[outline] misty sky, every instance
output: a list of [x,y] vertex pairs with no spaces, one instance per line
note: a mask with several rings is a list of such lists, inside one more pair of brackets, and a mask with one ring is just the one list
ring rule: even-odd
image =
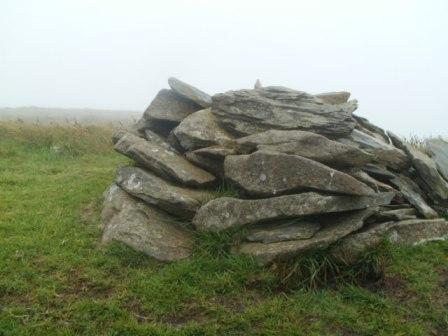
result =
[[280,85],[313,93],[348,89],[359,102],[358,114],[367,117],[373,122],[403,135],[448,135],[448,0],[407,1],[389,0],[361,1],[357,0],[257,1],[167,0],[152,1],[74,0],[0,0],[0,106],[88,107],[110,109],[133,109],[143,111],[160,88],[167,87],[167,77],[174,76],[191,83],[211,94],[228,90],[251,87],[258,77],[264,85]]

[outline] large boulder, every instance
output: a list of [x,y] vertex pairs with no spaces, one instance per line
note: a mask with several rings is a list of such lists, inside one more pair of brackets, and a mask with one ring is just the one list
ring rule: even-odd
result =
[[176,223],[175,219],[167,214],[153,207],[135,199],[115,185],[112,185],[105,195],[105,201],[102,213],[102,222],[104,227],[102,241],[103,243],[107,243],[113,240],[119,241],[160,261],[173,261],[186,258],[191,255],[193,246],[193,238],[190,232]]
[[309,239],[296,240],[268,243],[244,243],[237,247],[236,252],[254,257],[260,264],[268,264],[274,261],[288,259],[307,252],[311,250],[322,249],[328,247],[333,243],[353,232],[360,229],[364,225],[364,220],[376,212],[378,208],[370,208],[341,214],[322,220],[323,227]]
[[183,188],[171,184],[149,172],[137,167],[127,166],[119,168],[117,172],[117,184],[124,190],[130,194],[141,199],[147,203],[154,205],[174,215],[185,218],[192,218],[201,205],[213,197],[212,193],[200,190]]
[[351,114],[357,107],[357,101],[334,105],[326,103],[321,99],[307,93],[282,87],[265,87],[254,90],[247,90],[231,91],[213,96],[212,112],[216,115],[223,126],[240,136],[249,135],[272,129],[294,129],[307,130],[322,134],[339,135],[349,134],[355,128],[355,122]]
[[164,178],[173,180],[185,185],[194,186],[200,186],[209,185],[215,181],[215,177],[209,173],[195,166],[183,157],[176,153],[147,140],[138,137],[130,133],[120,132],[114,136],[114,149],[119,152],[129,157],[160,176]]
[[373,155],[363,151],[353,146],[344,144],[330,140],[324,136],[306,131],[292,130],[271,130],[237,139],[237,150],[241,153],[246,154],[254,152],[256,150],[263,150],[301,156],[331,166],[352,167],[363,166],[374,159]]
[[333,246],[330,252],[332,256],[347,264],[354,264],[360,257],[362,253],[377,246],[385,239],[389,239],[389,242],[410,245],[414,245],[436,240],[442,240],[448,238],[448,223],[443,219],[434,219],[430,220],[416,219],[411,219],[397,222],[393,221],[375,224],[360,232],[352,234],[344,238]]
[[211,113],[210,109],[206,109],[195,112],[187,117],[175,128],[173,132],[182,147],[186,150],[191,151],[200,148],[212,146],[216,145],[220,145],[225,147],[233,145],[234,141],[233,137],[226,131],[219,126],[214,115]]
[[168,79],[168,83],[172,90],[173,90],[180,95],[190,100],[203,107],[203,108],[207,108],[211,106],[212,102],[211,96],[204,92],[196,88],[191,85],[181,81],[173,77]]
[[288,195],[263,199],[249,200],[226,197],[218,198],[209,202],[200,208],[193,219],[193,223],[198,230],[203,231],[220,231],[231,228],[245,226],[258,223],[302,216],[340,212],[361,209],[374,206],[386,205],[390,203],[395,194],[393,193],[381,193],[370,196],[343,196],[323,195],[313,192],[301,193],[303,194]]
[[436,164],[437,167],[440,173],[444,178],[444,179],[448,181],[448,142],[440,138],[435,138],[427,141],[426,146],[426,150]]
[[176,126],[186,117],[192,113],[201,109],[201,106],[171,90],[161,89],[144,113],[144,118],[152,122],[151,128],[157,132],[167,134],[170,130]]
[[336,170],[317,162],[300,156],[264,151],[259,151],[249,155],[231,155],[226,157],[224,163],[225,176],[249,194],[255,196],[269,196],[295,192],[299,190],[309,190],[309,189],[355,195],[368,195],[374,193],[372,189],[349,175]]

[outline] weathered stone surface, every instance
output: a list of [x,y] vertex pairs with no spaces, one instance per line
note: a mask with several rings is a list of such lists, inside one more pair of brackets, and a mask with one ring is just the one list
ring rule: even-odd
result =
[[262,88],[262,85],[259,79],[257,79],[254,85],[254,89],[258,89]]
[[269,243],[268,244],[260,243],[244,243],[236,248],[236,252],[254,257],[260,264],[268,264],[274,261],[293,257],[314,249],[326,248],[338,240],[359,229],[363,226],[364,220],[376,212],[378,208],[369,208],[362,210],[337,215],[326,220],[322,228],[315,235],[308,239]]
[[182,147],[186,150],[191,151],[200,148],[218,145],[224,146],[224,147],[233,145],[234,141],[233,137],[226,131],[218,125],[214,115],[211,113],[210,109],[206,109],[195,112],[187,117],[175,128],[173,132]]
[[299,190],[305,190],[310,189],[356,195],[368,195],[374,193],[372,189],[350,176],[317,162],[299,156],[263,151],[259,151],[249,155],[232,155],[225,158],[224,164],[225,176],[240,187],[250,195],[259,196],[268,196],[289,193]]
[[331,92],[321,93],[314,96],[322,100],[326,103],[331,104],[339,104],[346,103],[350,97],[350,92],[342,91],[338,91],[340,92]]
[[384,183],[375,179],[362,170],[356,168],[352,168],[352,169],[342,171],[348,174],[367,185],[377,192],[388,191],[395,191],[395,189],[387,184]]
[[314,222],[301,219],[293,219],[280,222],[263,225],[253,229],[249,233],[246,239],[253,242],[260,242],[267,243],[292,240],[305,239],[309,239],[321,228],[321,224],[316,221]]
[[313,192],[301,193],[303,194],[288,195],[264,199],[248,200],[225,197],[215,199],[209,202],[200,208],[193,219],[193,223],[200,231],[219,231],[234,227],[239,227],[257,223],[301,216],[340,212],[361,209],[369,207],[389,204],[394,196],[394,193],[382,193],[371,196],[337,196],[323,195]]
[[211,199],[212,194],[206,191],[178,187],[168,183],[164,180],[140,168],[128,166],[129,167],[120,167],[117,172],[117,184],[130,194],[141,199],[147,203],[154,205],[174,215],[186,218],[192,218],[202,203],[206,200]]
[[351,134],[346,137],[338,139],[339,142],[355,146],[376,156],[377,162],[390,168],[397,171],[401,171],[409,167],[409,159],[403,151],[368,134],[357,129],[355,129]]
[[173,91],[172,90],[162,89],[156,96],[144,113],[144,118],[152,122],[152,125],[151,129],[157,132],[157,128],[165,129],[162,131],[165,133],[177,125],[186,117],[192,113],[201,109],[201,106],[187,99]]
[[414,167],[422,179],[425,183],[427,191],[429,192],[432,197],[445,201],[448,201],[448,182],[443,179],[439,172],[435,163],[429,156],[418,150],[413,148],[409,145],[406,145],[405,149],[406,153],[411,160]]
[[437,168],[440,173],[444,178],[444,179],[448,181],[448,142],[440,138],[434,138],[436,139],[431,139],[427,141],[426,146],[426,150],[436,164]]
[[211,106],[212,102],[211,96],[204,92],[196,88],[191,85],[181,81],[173,77],[168,79],[168,83],[172,90],[173,90],[180,95],[187,98],[192,101],[206,109]]
[[404,208],[400,209],[394,209],[390,210],[390,209],[385,210],[381,209],[375,216],[378,222],[381,221],[398,221],[411,219],[415,219],[416,217],[416,213],[415,209],[411,208]]
[[102,214],[102,221],[104,228],[102,242],[106,243],[112,240],[117,240],[160,261],[172,261],[186,258],[191,255],[193,244],[193,239],[191,234],[179,225],[175,223],[174,219],[167,214],[153,207],[135,199],[122,190],[117,185],[112,185],[105,195],[105,202]]
[[247,90],[231,91],[213,96],[212,112],[217,116],[220,123],[226,128],[240,136],[253,134],[272,129],[296,129],[307,130],[322,134],[341,135],[349,134],[355,128],[355,122],[351,114],[357,107],[357,101],[334,105],[328,104],[316,97],[307,93],[282,87],[264,87],[254,90]]
[[384,167],[376,165],[371,164],[367,164],[366,166],[361,169],[372,176],[380,179],[389,180],[393,179],[396,175],[394,174],[389,171]]
[[159,175],[165,178],[174,180],[184,185],[197,186],[207,185],[214,182],[215,177],[203,170],[195,166],[181,156],[158,145],[129,133],[121,132],[114,136],[115,150],[129,157]]
[[377,139],[381,142],[383,142],[387,144],[392,144],[391,140],[384,129],[369,122],[369,120],[365,118],[359,116],[353,115],[358,124],[358,129],[363,132]]
[[402,193],[402,194],[419,212],[422,215],[426,218],[430,219],[438,217],[438,214],[429,206],[421,195],[423,194],[421,190],[415,182],[409,178],[403,175],[398,175],[389,181]]
[[358,233],[352,234],[344,238],[333,247],[330,252],[333,256],[346,263],[351,264],[355,263],[363,252],[376,246],[387,236],[392,243],[398,243],[412,245],[424,243],[429,241],[446,239],[448,236],[448,223],[443,219],[424,220],[420,219],[412,219],[398,222],[389,222],[373,225],[365,230]]
[[200,167],[218,177],[224,180],[224,160],[227,155],[231,155],[235,154],[235,149],[216,146],[202,148],[194,151],[188,152],[185,155],[187,159],[199,167]]
[[264,132],[237,139],[237,150],[241,153],[246,154],[254,152],[256,150],[265,150],[288,154],[297,155],[332,166],[351,167],[362,166],[374,160],[374,156],[353,146],[344,144],[330,140],[321,135],[305,131],[293,130],[270,130]]
[[144,138],[150,142],[170,151],[176,152],[177,150],[170,145],[165,139],[158,134],[149,129],[146,129],[142,131]]

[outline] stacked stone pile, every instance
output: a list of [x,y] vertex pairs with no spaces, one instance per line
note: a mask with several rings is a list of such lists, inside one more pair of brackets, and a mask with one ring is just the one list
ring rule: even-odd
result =
[[[132,131],[116,133],[113,139],[115,150],[135,161],[135,165],[118,168],[116,183],[107,190],[102,218],[104,225],[103,241],[118,240],[159,260],[170,261],[190,257],[195,243],[195,231],[221,231],[241,228],[247,238],[242,242],[236,242],[232,252],[248,255],[265,264],[294,257],[313,250],[325,248],[335,257],[352,264],[365,249],[373,247],[387,237],[395,243],[416,244],[448,237],[448,223],[442,218],[448,214],[448,143],[441,139],[430,140],[424,150],[417,149],[390,132],[385,131],[353,113],[357,108],[357,100],[349,100],[349,92],[333,92],[314,95],[282,87],[262,87],[258,80],[254,89],[232,91],[211,96],[175,78],[169,78],[169,88],[159,92]],[[236,193],[236,197],[223,197],[219,190],[228,185]]]

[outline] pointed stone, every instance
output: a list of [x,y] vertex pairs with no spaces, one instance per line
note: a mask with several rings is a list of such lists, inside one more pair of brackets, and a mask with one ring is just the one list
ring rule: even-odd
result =
[[191,255],[194,241],[191,233],[180,225],[176,223],[175,219],[167,214],[153,207],[135,199],[122,190],[117,185],[112,185],[105,195],[105,202],[102,214],[102,221],[104,228],[102,240],[104,244],[114,240],[119,241],[160,261],[173,261],[186,258]]
[[178,187],[169,183],[147,171],[137,167],[128,166],[126,167],[120,167],[117,172],[117,184],[124,190],[130,194],[141,199],[147,203],[158,207],[174,215],[185,218],[192,218],[201,205],[207,200],[211,199],[213,195],[206,191]]
[[191,151],[197,149],[216,145],[227,146],[231,146],[235,143],[233,137],[226,131],[219,126],[214,115],[211,113],[210,109],[206,109],[195,112],[187,117],[175,128],[173,132],[182,147],[186,150]]
[[161,131],[166,135],[170,130],[176,126],[186,117],[192,113],[201,109],[201,106],[187,99],[173,91],[172,90],[162,89],[156,96],[144,113],[144,118],[152,122],[152,130],[158,133]]
[[339,104],[346,103],[350,97],[350,93],[345,91],[340,91],[338,92],[328,92],[315,95],[316,97],[321,99],[322,100],[326,103],[331,104]]
[[343,136],[350,133],[355,128],[355,122],[351,114],[357,107],[357,102],[353,101],[336,105],[327,104],[320,99],[307,93],[282,87],[264,87],[256,90],[247,90],[231,91],[213,96],[212,112],[216,115],[219,121],[225,128],[239,136],[249,135],[272,129],[293,129],[306,130],[317,133]]
[[233,155],[225,157],[224,166],[225,176],[249,194],[255,196],[269,196],[290,193],[300,190],[305,190],[309,189],[355,195],[369,195],[375,193],[372,189],[349,175],[343,173],[317,162],[296,155],[292,155],[263,151],[259,151],[249,155]]
[[172,90],[173,90],[180,95],[190,100],[203,107],[203,108],[207,108],[211,106],[212,102],[211,96],[204,92],[198,89],[191,85],[181,81],[173,77],[168,79],[168,83]]
[[315,235],[308,239],[269,243],[268,244],[260,243],[243,243],[234,250],[238,253],[248,255],[253,257],[261,264],[268,264],[276,261],[294,257],[312,250],[321,249],[325,248],[340,239],[361,228],[364,224],[364,220],[376,212],[378,208],[370,208],[336,215],[323,221],[323,226]]
[[257,79],[254,85],[254,89],[258,89],[262,88],[262,85],[259,79]]
[[304,239],[310,239],[322,226],[317,222],[313,222],[300,219],[293,219],[284,221],[267,224],[260,226],[249,231],[249,233],[246,239],[253,242],[257,242],[270,243],[274,242]]
[[321,135],[309,132],[296,130],[271,130],[241,138],[236,141],[238,153],[246,154],[251,153],[257,150],[262,150],[301,156],[330,166],[351,167],[362,166],[374,160],[374,156],[353,146],[340,143],[329,139]]
[[163,178],[173,180],[185,185],[194,186],[202,186],[211,184],[215,181],[215,177],[209,173],[195,166],[183,157],[176,153],[168,150],[156,144],[126,132],[120,132],[114,136],[115,145],[113,149],[131,158]]
[[252,200],[224,197],[215,199],[209,202],[200,208],[193,219],[193,223],[199,231],[214,231],[216,232],[231,228],[245,226],[258,223],[302,216],[340,212],[361,209],[374,206],[386,205],[390,203],[395,194],[393,193],[381,193],[370,196],[337,196],[323,195],[313,192],[269,198]]

